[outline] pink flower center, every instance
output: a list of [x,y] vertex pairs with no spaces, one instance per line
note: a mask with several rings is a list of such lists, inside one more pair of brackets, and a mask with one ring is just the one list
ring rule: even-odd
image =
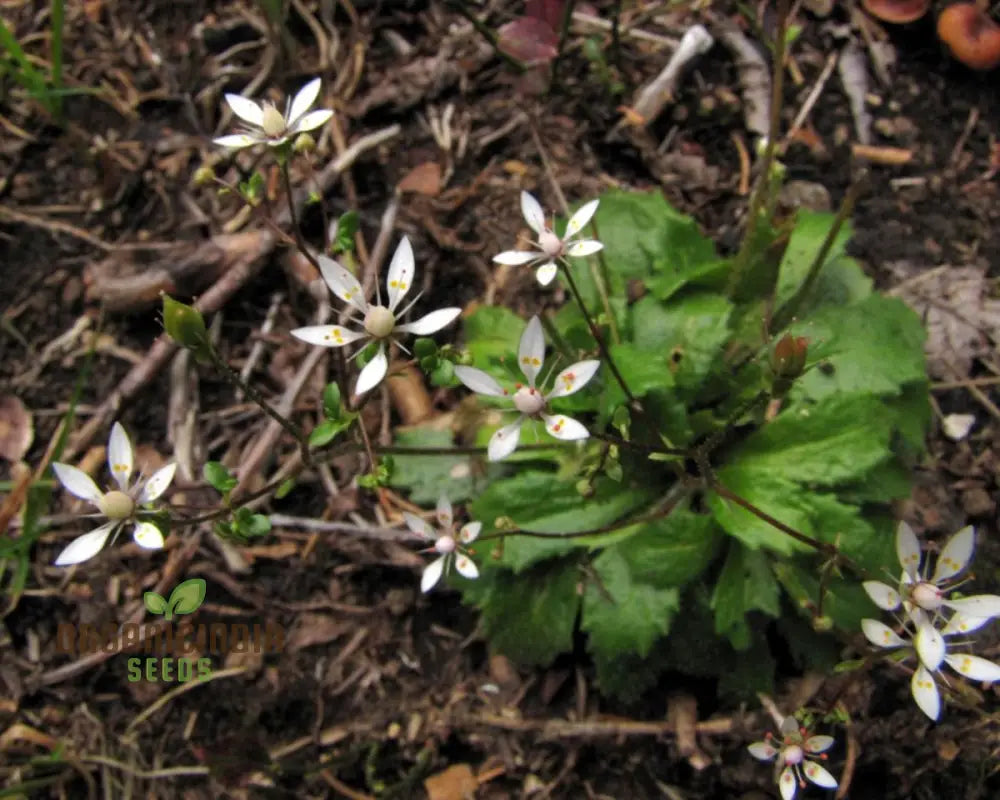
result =
[[789,766],[794,766],[800,764],[804,759],[804,752],[801,746],[797,745],[788,745],[781,752],[782,758],[785,764]]
[[542,251],[550,258],[557,258],[563,254],[563,241],[551,231],[546,229],[539,235],[539,245]]
[[450,535],[441,535],[436,541],[434,547],[437,552],[443,554],[448,554],[453,552],[456,550],[457,544],[454,538]]
[[936,586],[928,582],[920,582],[913,587],[911,593],[911,599],[913,603],[923,609],[932,611],[941,607],[943,603],[943,592]]
[[514,404],[518,411],[527,416],[535,416],[544,408],[545,402],[544,398],[540,392],[536,389],[524,386],[517,390],[513,397]]

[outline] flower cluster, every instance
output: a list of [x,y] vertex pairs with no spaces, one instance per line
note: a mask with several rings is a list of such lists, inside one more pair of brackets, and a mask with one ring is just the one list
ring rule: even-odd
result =
[[574,394],[585,386],[595,374],[601,362],[595,360],[587,360],[574,363],[560,372],[555,378],[553,388],[546,394],[535,386],[544,361],[545,342],[539,317],[534,316],[528,323],[520,339],[518,354],[518,365],[528,381],[527,385],[517,383],[513,393],[503,387],[489,374],[476,368],[460,365],[455,368],[455,375],[468,388],[477,393],[490,396],[510,398],[519,416],[516,421],[498,429],[490,439],[487,450],[489,460],[500,460],[510,455],[518,445],[521,428],[527,419],[540,419],[544,421],[546,431],[556,439],[571,441],[589,438],[589,432],[580,422],[561,414],[551,414],[548,403],[554,399]]
[[465,578],[474,579],[480,575],[478,569],[470,556],[472,552],[466,548],[478,537],[482,527],[480,522],[472,521],[463,525],[456,535],[454,528],[454,518],[452,506],[447,497],[442,495],[437,504],[436,515],[441,530],[435,531],[424,519],[404,511],[404,518],[409,529],[423,540],[433,544],[428,550],[440,555],[424,569],[421,582],[421,590],[426,593],[437,584],[442,577],[449,572],[452,566]]
[[962,652],[949,652],[948,636],[973,632],[1000,614],[1000,595],[976,595],[968,597],[951,597],[951,593],[959,584],[953,580],[968,566],[973,554],[975,533],[971,525],[961,529],[949,539],[938,555],[933,573],[923,561],[919,542],[913,531],[904,521],[897,528],[896,549],[903,571],[897,588],[875,580],[863,583],[865,591],[877,606],[891,612],[898,612],[896,630],[875,619],[862,620],[862,632],[873,645],[889,649],[910,648],[917,656],[917,665],[911,681],[911,692],[918,707],[935,722],[940,717],[941,703],[935,676],[945,664],[961,675],[971,680],[988,683],[1000,681],[1000,666],[984,658]]
[[129,437],[120,423],[115,423],[111,432],[108,447],[108,466],[116,485],[106,492],[102,492],[92,478],[80,469],[65,463],[53,463],[53,469],[57,478],[70,493],[93,504],[108,521],[96,529],[73,540],[59,555],[54,563],[58,566],[67,566],[83,562],[95,556],[104,546],[110,536],[117,533],[127,524],[133,524],[133,540],[142,547],[150,549],[162,548],[164,540],[160,530],[150,522],[136,519],[140,507],[158,499],[168,487],[174,476],[176,464],[172,463],[160,468],[146,481],[131,482],[134,465],[134,453]]
[[356,341],[378,342],[377,352],[359,373],[354,393],[361,395],[376,387],[388,372],[387,343],[393,342],[396,335],[405,333],[422,336],[436,332],[454,321],[462,311],[459,307],[451,307],[432,312],[412,323],[398,324],[397,319],[408,311],[409,307],[397,313],[398,307],[412,285],[415,272],[414,256],[409,239],[403,237],[391,261],[386,279],[387,305],[383,305],[376,285],[377,297],[375,305],[366,301],[361,284],[348,270],[334,260],[319,255],[318,259],[323,278],[334,294],[362,315],[359,331],[336,325],[320,325],[303,327],[291,331],[292,335],[311,344],[329,347],[341,347]]
[[594,254],[603,248],[603,243],[593,239],[581,238],[580,234],[586,224],[592,219],[599,205],[599,200],[588,201],[569,218],[563,237],[559,237],[550,226],[546,224],[544,212],[536,198],[526,191],[521,192],[521,208],[525,221],[539,238],[532,243],[536,249],[528,251],[511,250],[500,253],[493,258],[494,263],[516,266],[542,264],[537,268],[536,277],[540,285],[547,286],[557,274],[557,261],[566,257],[582,257]]
[[317,78],[304,85],[287,105],[284,115],[272,103],[265,101],[259,104],[238,94],[226,94],[225,98],[232,111],[246,123],[247,127],[242,133],[224,136],[214,139],[215,144],[232,149],[240,149],[259,144],[278,147],[291,140],[299,134],[321,127],[334,115],[332,109],[309,111],[319,96],[321,80]]
[[800,727],[794,717],[788,716],[782,722],[780,743],[769,731],[763,741],[753,743],[747,747],[752,756],[763,761],[775,760],[775,776],[783,800],[793,800],[798,788],[805,788],[807,779],[815,785],[829,789],[837,788],[838,782],[828,770],[817,762],[827,759],[826,752],[834,743],[833,737],[825,735],[809,736],[806,728]]

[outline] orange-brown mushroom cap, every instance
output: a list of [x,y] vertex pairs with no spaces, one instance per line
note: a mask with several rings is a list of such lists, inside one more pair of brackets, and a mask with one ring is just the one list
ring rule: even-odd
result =
[[931,6],[931,0],[863,0],[863,7],[871,14],[881,20],[889,23],[902,24],[913,22],[924,16]]
[[990,70],[1000,65],[1000,26],[974,3],[962,2],[950,6],[941,13],[937,25],[938,36],[948,47],[953,57],[973,69],[980,70]]

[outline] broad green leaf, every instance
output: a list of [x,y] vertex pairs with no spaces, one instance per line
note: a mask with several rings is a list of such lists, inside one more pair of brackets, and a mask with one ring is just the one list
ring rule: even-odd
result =
[[[804,532],[810,521],[808,493],[790,479],[765,473],[759,474],[734,466],[722,467],[717,473],[717,478],[729,490],[786,525]],[[783,555],[806,551],[808,547],[798,542],[740,506],[712,492],[708,494],[707,504],[718,523],[725,531],[753,550],[764,547]]]
[[660,651],[664,649],[664,639],[655,644],[652,654],[642,657],[627,651],[608,653],[602,651],[591,653],[595,669],[598,687],[603,695],[615,698],[624,703],[635,703],[645,691],[656,685],[661,673],[665,669],[664,660]]
[[685,396],[693,397],[709,372],[715,367],[729,335],[729,316],[732,308],[728,300],[716,294],[700,293],[677,298],[665,306],[654,298],[648,296],[639,301],[633,308],[634,346],[647,353],[650,360],[673,373],[674,383]]
[[324,447],[335,439],[339,435],[350,427],[354,420],[355,416],[353,414],[343,419],[326,419],[320,422],[310,433],[308,439],[310,448],[315,448]]
[[[801,209],[797,212],[796,221],[780,265],[776,299],[778,308],[794,295],[805,279],[821,249],[824,241],[834,222],[835,215],[828,212],[814,212]],[[845,248],[852,235],[851,225],[848,221],[841,228],[833,245],[827,255],[820,274],[821,278],[834,262],[841,260],[852,261],[845,256]],[[818,280],[812,297],[825,298],[821,289],[830,290],[830,284],[823,286]],[[845,299],[841,296],[835,299],[840,304]],[[801,315],[807,306],[798,310]]]
[[734,658],[729,668],[721,671],[718,692],[727,703],[744,703],[756,701],[759,693],[773,694],[774,688],[774,676],[777,665],[769,647],[763,630],[758,630],[752,639],[749,647],[738,653],[738,657]]
[[[615,363],[632,393],[637,397],[645,397],[649,392],[657,389],[670,390],[674,385],[674,379],[666,358],[642,348],[635,344],[628,342],[612,346],[610,350]],[[625,398],[608,367],[602,366],[602,376],[607,387],[621,403]]]
[[201,578],[191,578],[177,585],[173,590],[167,603],[166,617],[168,621],[174,614],[190,614],[199,608],[205,599],[206,591],[206,581]]
[[647,193],[612,191],[604,194],[595,219],[604,248],[604,259],[610,274],[625,279],[644,279],[655,294],[663,300],[693,278],[703,276],[718,266],[714,243],[701,233],[693,219],[670,206],[659,191]]
[[772,421],[756,431],[731,453],[727,460],[733,469],[738,469],[748,474],[774,476],[802,483],[830,486],[858,479],[890,456],[889,445],[892,432],[890,415],[880,399],[870,395],[833,395],[814,405],[797,404],[784,410]]
[[806,398],[816,400],[836,392],[854,394],[897,395],[902,384],[919,383],[927,380],[923,346],[926,335],[918,315],[898,299],[872,295],[862,301],[846,307],[824,307],[791,328],[795,334],[809,338],[809,363],[822,362],[818,367],[808,370],[794,385],[790,396],[795,400]]
[[144,605],[150,613],[155,614],[162,615],[166,613],[168,607],[167,600],[157,593],[152,591],[146,591],[143,596]]
[[482,628],[495,649],[519,663],[545,665],[561,653],[572,649],[573,634],[580,603],[577,587],[581,576],[576,565],[561,559],[538,565],[517,575],[507,570],[487,570],[477,581],[462,581],[463,601],[474,603],[481,611]]
[[[393,468],[389,483],[393,488],[410,490],[410,501],[418,505],[432,507],[444,490],[453,503],[462,503],[473,495],[475,487],[475,469],[472,458],[467,455],[395,455]],[[428,426],[397,429],[394,444],[407,447],[436,448],[446,448],[454,446],[451,430],[442,430]]]
[[[493,482],[470,506],[470,515],[484,523],[484,531],[494,531],[497,517],[507,517],[522,529],[544,533],[570,533],[598,528],[623,519],[653,498],[653,491],[629,488],[605,478],[595,481],[593,495],[586,498],[580,495],[574,480],[564,480],[554,472],[524,471],[510,478]],[[540,560],[584,546],[600,546],[611,542],[609,535],[566,538],[558,537],[544,538],[513,534],[504,539],[502,565],[518,572]]]
[[[855,578],[845,579],[832,577],[826,582],[821,613],[832,618],[837,626],[848,633],[860,630],[860,620],[866,617],[876,617],[880,612],[862,588],[861,581]],[[790,562],[778,562],[773,565],[774,573],[787,593],[791,596],[794,605],[808,616],[819,606],[819,579],[814,569],[807,569]]]
[[610,547],[606,552],[614,551],[624,561],[635,580],[662,587],[684,585],[699,575],[717,555],[723,538],[716,522],[710,515],[696,513],[684,508],[678,508],[666,518],[636,526],[636,533]]
[[217,461],[210,461],[205,463],[203,470],[203,474],[205,481],[222,494],[229,492],[236,486],[238,482],[225,465]]
[[758,551],[749,550],[736,542],[732,542],[724,565],[715,585],[711,601],[714,617],[715,632],[728,638],[735,650],[744,650],[750,646],[751,637],[746,615],[752,611],[760,611],[773,617],[780,616],[780,607],[778,586],[772,574],[765,556]]
[[589,649],[608,657],[619,652],[634,652],[643,657],[647,655],[654,641],[669,631],[674,614],[679,610],[680,590],[675,587],[650,584],[636,579],[631,566],[616,548],[608,548],[591,565],[600,583],[589,583],[583,599],[583,614],[582,629],[590,633]]
[[519,340],[528,321],[502,306],[480,306],[464,319],[463,324],[466,346],[472,356],[473,366],[491,373],[490,367],[506,359],[515,364]]

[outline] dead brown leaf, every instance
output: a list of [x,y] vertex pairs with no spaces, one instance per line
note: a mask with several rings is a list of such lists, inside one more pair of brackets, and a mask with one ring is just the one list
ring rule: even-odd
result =
[[424,783],[428,796],[428,800],[469,800],[475,796],[478,783],[469,765],[465,764],[455,764],[441,772],[427,778]]
[[327,643],[336,639],[346,632],[350,626],[343,621],[328,615],[307,613],[298,617],[295,625],[286,641],[287,647],[290,652],[295,652],[314,645]]
[[1000,342],[1000,300],[991,296],[991,286],[984,270],[977,267],[960,267],[944,266],[924,271],[907,262],[897,262],[888,266],[903,282],[889,293],[901,298],[923,318],[929,334],[925,346],[930,374],[937,379],[959,379],[968,377],[974,359],[990,352],[992,342]]
[[442,175],[441,166],[437,162],[429,161],[421,164],[412,169],[400,182],[398,187],[401,192],[412,192],[435,198],[441,191]]
[[13,462],[20,461],[29,449],[33,440],[34,431],[31,415],[19,398],[12,395],[2,395],[0,399],[0,458]]

